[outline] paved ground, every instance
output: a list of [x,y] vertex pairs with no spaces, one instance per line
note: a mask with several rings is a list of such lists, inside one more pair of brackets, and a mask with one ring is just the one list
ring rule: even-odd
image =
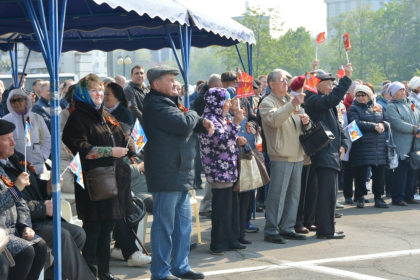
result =
[[[207,273],[206,279],[230,279],[234,280],[251,279],[347,279],[366,279],[370,280],[385,279],[420,279],[420,205],[403,207],[393,206],[384,210],[373,207],[373,203],[368,203],[364,209],[358,209],[353,205],[346,206],[344,210],[337,210],[345,215],[337,221],[337,230],[343,230],[347,237],[342,240],[319,240],[310,232],[306,241],[289,241],[284,245],[280,245],[263,242],[263,232],[247,234],[247,238],[253,241],[246,251],[236,252],[228,252],[223,256],[214,256],[208,253],[210,238],[210,220],[201,218],[203,244],[190,254],[190,265],[194,270]],[[111,260],[111,271],[121,279],[150,279],[150,265],[139,268],[127,267],[126,262]],[[262,230],[265,222],[263,213],[257,213],[257,218],[251,222]],[[152,219],[150,219],[146,247],[150,249],[150,240],[149,236]],[[197,241],[196,227],[193,223],[193,242]],[[345,203],[341,193],[339,193],[339,202]],[[204,191],[199,191],[196,195],[201,196]],[[373,200],[372,194],[366,198]]]

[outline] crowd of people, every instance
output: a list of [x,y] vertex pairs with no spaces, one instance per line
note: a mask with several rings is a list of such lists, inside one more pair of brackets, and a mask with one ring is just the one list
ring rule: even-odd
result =
[[[305,76],[292,77],[286,70],[278,68],[253,80],[254,94],[253,98],[237,98],[237,75],[232,70],[197,81],[193,94],[176,80],[179,70],[168,66],[159,66],[146,70],[138,64],[132,68],[130,82],[122,76],[103,79],[92,73],[78,81],[67,80],[60,87],[60,117],[62,192],[74,193],[75,199],[70,201],[83,227],[62,220],[61,237],[63,252],[62,271],[64,279],[118,279],[110,271],[110,258],[126,261],[128,266],[140,266],[150,263],[151,279],[204,279],[204,273],[192,271],[187,259],[194,245],[191,241],[191,221],[190,190],[203,188],[202,172],[205,176],[204,195],[200,205],[200,215],[211,219],[211,239],[209,253],[223,256],[227,251],[244,250],[252,243],[245,235],[260,230],[250,222],[255,205],[257,212],[265,212],[264,242],[283,244],[290,240],[306,240],[306,234],[314,231],[319,239],[341,239],[346,236],[335,228],[335,219],[342,216],[334,210],[343,206],[337,203],[337,191],[342,189],[346,204],[356,204],[356,208],[364,208],[369,201],[365,197],[370,190],[374,196],[374,207],[389,208],[384,198],[389,196],[392,205],[420,204],[418,193],[419,173],[409,160],[411,153],[420,150],[420,77],[414,77],[407,83],[384,81],[380,93],[375,94],[375,87],[360,80],[351,80],[353,70],[350,63],[344,67],[345,75],[339,80],[317,67],[317,60],[311,73],[319,79],[316,93],[305,88]],[[26,74],[20,71],[17,78],[22,81],[20,88],[13,86],[6,90],[0,80],[2,100],[0,127],[0,211],[9,233],[8,251],[16,264],[9,267],[9,259],[0,254],[0,279],[38,279],[47,257],[47,247],[53,248],[53,232],[52,181],[43,179],[50,169],[51,139],[50,83],[39,79],[33,82],[32,92],[25,90]],[[237,184],[241,173],[240,160],[247,149],[263,155],[270,182],[264,186],[256,186],[250,191],[238,191]],[[126,221],[126,217],[134,213],[133,194],[142,200],[148,213],[153,215],[151,234],[152,258],[138,249],[132,227]],[[306,155],[299,139],[301,134],[321,122],[334,136],[334,140],[313,155]],[[137,119],[142,126],[148,140],[143,150],[138,154],[130,134]],[[84,187],[67,168],[76,154],[80,155]],[[351,123],[356,123],[363,136],[353,141],[348,128]],[[45,270],[45,279],[54,279],[54,264]],[[112,194],[95,193],[95,188],[110,186]],[[28,124],[31,130],[31,146],[26,145],[25,130]]]

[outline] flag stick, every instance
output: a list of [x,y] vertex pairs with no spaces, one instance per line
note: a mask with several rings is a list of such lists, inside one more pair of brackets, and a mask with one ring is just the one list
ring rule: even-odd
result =
[[316,59],[317,61],[318,48],[318,43],[316,46]]
[[128,148],[130,139],[132,137],[130,137],[127,142],[128,142],[126,148]]
[[349,63],[349,59],[347,51],[346,50],[346,54],[348,65]]
[[65,170],[62,172],[60,176],[62,177],[65,172],[66,172],[69,167],[68,165]]
[[27,173],[27,163],[26,152],[27,148],[26,141],[25,142],[25,173]]

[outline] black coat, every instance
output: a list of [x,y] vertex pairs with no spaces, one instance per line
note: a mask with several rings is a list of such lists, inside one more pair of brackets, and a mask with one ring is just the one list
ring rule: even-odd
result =
[[[380,104],[373,105],[373,101],[370,101],[366,104],[360,103],[356,100],[354,100],[348,111],[348,123],[355,121],[364,136],[352,143],[351,151],[350,152],[352,165],[356,167],[361,166],[381,165],[385,165],[387,160],[387,154],[386,141],[388,133],[378,133],[375,129],[375,124],[384,122],[386,131],[389,127],[385,123],[388,121],[387,115]],[[374,106],[376,106],[377,110],[374,110]]]
[[334,169],[340,172],[340,147],[344,147],[347,151],[348,145],[348,141],[346,136],[343,132],[342,126],[338,119],[336,107],[344,97],[348,89],[352,82],[351,79],[346,76],[339,80],[340,81],[338,86],[334,88],[332,92],[328,95],[324,95],[321,91],[317,94],[307,91],[305,92],[306,96],[305,101],[305,110],[313,122],[316,123],[322,121],[326,126],[334,135],[335,139],[330,143],[311,157],[312,165],[314,168],[323,167]]
[[200,117],[201,116],[203,115],[204,109],[206,105],[204,98],[204,94],[209,90],[209,86],[206,84],[205,84],[200,91],[197,97],[194,101],[194,109]]
[[[98,111],[88,104],[83,102],[76,102],[74,111],[70,115],[63,131],[62,141],[71,150],[74,155],[79,154],[83,171],[85,172],[97,167],[111,166],[116,165],[116,177],[118,192],[118,196],[102,201],[91,201],[89,195],[88,190],[83,189],[75,180],[75,190],[76,206],[79,219],[84,221],[107,220],[118,219],[123,218],[134,212],[133,203],[131,193],[131,172],[129,166],[120,158],[106,157],[95,159],[85,159],[90,150],[94,147],[112,147],[113,143],[106,126],[108,126],[112,133],[117,147],[126,147],[127,143],[121,127],[106,123],[105,119],[112,116],[101,107]],[[85,187],[87,181],[84,175]]]
[[118,122],[122,122],[128,125],[132,126],[133,124],[133,119],[132,114],[129,109],[124,106],[123,105],[121,101],[119,105],[111,114],[117,119]]
[[130,105],[129,106],[130,109],[133,117],[133,120],[139,119],[139,123],[143,124],[143,120],[142,115],[144,107],[144,99],[147,94],[149,91],[146,87],[142,86],[143,87],[138,87],[137,85],[132,82],[130,82],[124,89],[124,93],[126,98]]
[[[32,223],[32,229],[36,231],[41,230],[43,225],[51,220],[53,218],[46,215],[46,209],[45,200],[50,200],[51,198],[46,189],[47,181],[38,179],[35,174],[28,169],[27,171],[30,175],[30,185],[28,186],[21,192],[24,199],[27,203],[30,210],[31,219]],[[6,166],[0,162],[0,165],[5,171],[11,181],[15,182],[18,176],[24,171],[24,167],[19,163],[25,160],[23,155],[15,150],[15,154],[8,158],[9,160],[15,168]]]
[[143,115],[144,124],[143,128],[148,140],[144,149],[145,155],[144,159],[146,180],[149,192],[180,192],[192,189],[194,178],[194,163],[196,152],[196,137],[193,136],[193,132],[200,133],[208,133],[202,124],[203,119],[198,116],[196,112],[189,110],[184,115],[178,107],[177,97],[170,97],[152,89],[145,99]]

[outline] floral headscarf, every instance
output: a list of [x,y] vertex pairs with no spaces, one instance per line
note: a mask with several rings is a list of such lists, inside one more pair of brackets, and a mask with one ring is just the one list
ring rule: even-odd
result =
[[75,89],[73,95],[73,101],[79,101],[87,103],[96,109],[101,109],[99,108],[103,105],[102,104],[98,105],[95,104],[91,98],[89,91],[87,87],[87,78],[93,74],[89,74],[83,78],[76,84]]

